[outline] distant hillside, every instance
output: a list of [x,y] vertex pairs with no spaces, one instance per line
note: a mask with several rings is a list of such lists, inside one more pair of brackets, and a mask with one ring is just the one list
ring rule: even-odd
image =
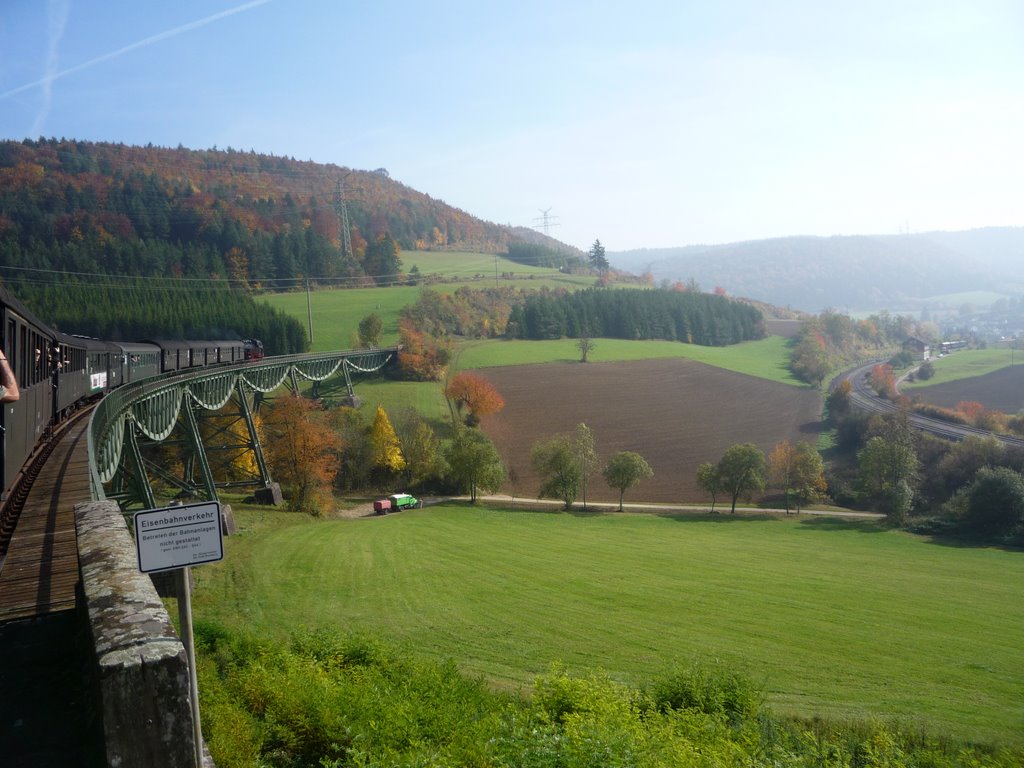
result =
[[793,237],[720,245],[626,251],[607,254],[614,267],[636,272],[650,271],[656,280],[684,281],[695,279],[705,291],[720,286],[731,295],[742,296],[813,313],[829,307],[845,310],[907,309],[923,306],[928,297],[974,290],[988,290],[1008,294],[1024,290],[1024,228],[989,228],[970,231],[878,236]]
[[516,226],[509,229],[510,234],[526,243],[543,247],[557,253],[579,258],[584,260],[587,256],[583,251],[577,248],[563,243],[550,236],[529,228],[520,226]]
[[[19,267],[70,272],[232,279],[254,287],[287,287],[300,278],[360,280],[394,273],[395,250],[447,249],[505,253],[510,243],[523,242],[523,233],[482,220],[391,179],[386,170],[364,171],[249,152],[177,149],[59,140],[0,142],[0,268],[0,276],[10,280]],[[339,222],[339,181],[343,183],[353,257],[345,258]]]

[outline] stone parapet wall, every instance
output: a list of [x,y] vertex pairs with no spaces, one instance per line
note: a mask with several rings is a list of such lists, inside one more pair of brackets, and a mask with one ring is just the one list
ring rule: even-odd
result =
[[138,570],[134,541],[116,502],[102,501],[76,505],[75,510],[82,588],[95,650],[95,673],[102,718],[108,766],[178,767],[195,765],[195,740],[189,692],[189,674],[185,650],[149,577]]

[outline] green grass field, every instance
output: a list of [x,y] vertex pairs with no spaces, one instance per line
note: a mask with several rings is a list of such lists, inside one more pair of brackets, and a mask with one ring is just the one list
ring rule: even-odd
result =
[[580,515],[440,506],[379,518],[320,521],[280,512],[236,510],[242,533],[227,539],[225,561],[196,569],[196,618],[282,638],[301,626],[370,632],[433,658],[452,658],[466,671],[507,687],[525,686],[553,662],[562,661],[575,673],[599,668],[626,682],[640,681],[695,660],[726,665],[763,682],[771,704],[780,712],[809,717],[897,719],[904,725],[975,740],[1021,743],[1024,738],[1024,606],[1019,598],[1024,569],[1021,553],[981,548],[951,548],[861,522],[804,516],[784,519],[735,516]]
[[354,335],[361,319],[375,311],[382,319],[384,328],[383,345],[392,345],[398,343],[398,324],[401,308],[416,301],[422,288],[414,286],[396,286],[379,288],[325,289],[311,291],[308,295],[304,292],[268,294],[259,299],[290,316],[297,318],[308,331],[312,320],[312,351],[329,351],[352,348]]
[[515,276],[525,276],[529,275],[551,277],[558,275],[558,270],[548,267],[532,266],[512,261],[500,255],[468,252],[424,251],[404,251],[399,254],[406,272],[416,265],[423,276],[438,275],[448,278],[471,280],[479,276],[493,280],[497,268],[498,274],[511,273]]
[[[326,289],[269,294],[258,299],[298,319],[308,331],[312,324],[312,351],[327,351],[351,348],[360,320],[374,311],[382,318],[384,325],[383,345],[398,343],[398,320],[403,307],[416,301],[423,287],[415,286],[395,286],[345,289]],[[423,275],[440,275],[447,281],[429,287],[440,292],[452,292],[464,285],[486,287],[495,285],[495,265],[500,273],[513,273],[513,279],[500,279],[496,283],[503,287],[527,288],[554,287],[581,289],[594,285],[594,277],[561,274],[557,269],[521,265],[499,256],[459,252],[402,252],[401,257],[406,271],[416,264]]]
[[1011,350],[1006,348],[994,349],[980,349],[960,350],[946,356],[932,360],[935,375],[927,381],[907,382],[901,383],[901,389],[912,389],[980,376],[1014,364],[1024,363],[1024,350]]
[[[669,358],[686,358],[749,375],[795,386],[807,386],[793,377],[787,367],[788,355],[787,339],[777,336],[770,336],[766,339],[722,347],[710,347],[666,341],[630,341],[614,339],[597,339],[588,359],[593,363]],[[455,366],[460,370],[502,366],[557,362],[573,362],[579,360],[579,352],[574,338],[550,341],[515,341],[503,340],[468,342],[460,347]]]

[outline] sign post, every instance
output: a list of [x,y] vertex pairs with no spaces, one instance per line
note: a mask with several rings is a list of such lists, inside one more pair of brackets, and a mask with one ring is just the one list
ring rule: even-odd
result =
[[133,516],[139,569],[144,573],[172,570],[176,570],[176,589],[178,597],[179,621],[189,669],[191,707],[193,716],[196,768],[202,767],[202,736],[198,695],[198,686],[192,624],[191,599],[189,578],[191,566],[223,560],[223,541],[220,504],[215,501],[138,512]]

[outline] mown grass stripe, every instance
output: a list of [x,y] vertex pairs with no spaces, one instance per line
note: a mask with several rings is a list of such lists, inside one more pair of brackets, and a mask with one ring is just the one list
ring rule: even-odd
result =
[[860,522],[799,518],[620,515],[583,516],[439,506],[375,519],[305,523],[229,539],[226,562],[198,569],[197,611],[201,616],[283,637],[297,627],[325,626],[374,632],[430,656],[455,659],[464,669],[504,686],[523,686],[556,659],[579,671],[600,667],[621,680],[637,681],[695,659],[717,660],[763,681],[776,708],[804,715],[897,717],[939,733],[1020,742],[1024,728],[1024,607],[1019,599],[1024,563],[1020,553],[991,549],[950,548]]

